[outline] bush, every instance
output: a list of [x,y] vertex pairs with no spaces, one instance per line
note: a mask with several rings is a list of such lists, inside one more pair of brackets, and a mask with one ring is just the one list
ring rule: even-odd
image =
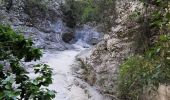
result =
[[[40,75],[34,79],[31,79],[28,75],[29,73],[25,71],[22,62],[29,62],[33,60],[39,60],[42,55],[41,51],[33,46],[33,43],[31,39],[25,39],[23,35],[20,34],[15,32],[8,26],[6,26],[0,25],[0,99],[3,100],[16,100],[14,99],[25,100],[50,100],[55,97],[54,91],[51,91],[46,88],[41,88],[47,86],[52,83],[52,70],[48,65],[44,64],[40,64],[33,66],[35,74],[36,74]],[[7,63],[8,64],[3,64],[3,62]]]
[[100,14],[99,9],[98,7],[94,7],[89,5],[83,9],[83,13],[81,17],[81,22],[85,22],[94,21],[100,21],[101,17],[100,19],[99,12]]
[[66,3],[61,5],[62,11],[64,15],[64,21],[68,24],[66,25],[72,28],[75,27],[76,24],[81,24],[83,23],[95,21],[99,23],[105,21],[105,17],[109,18],[107,17],[109,16],[105,13],[103,13],[107,11],[106,10],[108,11],[106,12],[110,14],[109,9],[112,9],[113,8],[115,3],[114,0],[101,0],[97,1],[93,0],[66,0]]
[[44,0],[27,0],[26,4],[27,2],[27,6],[28,5],[31,7],[37,6],[38,7],[40,8],[38,9],[47,10],[47,4],[48,2]]
[[[144,35],[150,40],[147,44],[153,44],[149,46],[143,54],[130,57],[122,64],[120,68],[119,87],[119,95],[121,99],[126,100],[142,100],[141,96],[147,91],[149,86],[150,91],[148,91],[148,95],[152,91],[157,91],[159,84],[170,84],[170,50],[170,42],[169,29],[170,23],[169,25],[170,19],[170,13],[168,9],[170,9],[169,3],[170,3],[168,0],[153,0],[149,1],[145,0],[139,0],[144,3],[145,7],[145,15],[141,15],[144,16],[144,22],[142,22],[145,28],[144,30],[148,30],[149,31],[145,31]],[[134,17],[137,15],[138,16],[143,13],[136,13]],[[152,38],[156,36],[160,37],[158,38]],[[148,12],[150,7],[151,11],[152,12]],[[150,41],[153,40],[155,41]]]
[[45,19],[47,17],[48,11],[49,9],[47,5],[48,5],[48,2],[44,0],[26,0],[25,3],[25,8],[24,6],[25,13],[27,13],[33,20],[32,21],[38,22],[36,21],[37,17],[40,18]]
[[66,22],[67,26],[73,28],[75,27],[78,21],[80,21],[80,17],[82,14],[82,10],[84,6],[84,1],[69,0],[66,0],[65,4],[61,4],[61,9],[63,13],[64,17],[63,18],[64,22]]
[[121,65],[120,69],[119,86],[120,98],[124,100],[137,100],[141,99],[140,96],[145,92],[146,88],[151,87],[151,91],[155,89],[155,87],[158,87],[160,83],[165,84],[170,84],[170,51],[169,53],[170,47],[170,36],[165,35],[161,35],[159,40],[153,48],[148,51],[143,55],[139,55],[133,56],[129,58]]

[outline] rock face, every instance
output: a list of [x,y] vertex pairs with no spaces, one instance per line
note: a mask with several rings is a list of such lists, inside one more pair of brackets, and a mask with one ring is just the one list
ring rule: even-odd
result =
[[[79,61],[81,69],[77,69],[77,71],[82,79],[86,80],[89,84],[96,86],[99,91],[105,95],[110,97],[114,100],[118,100],[118,77],[119,67],[123,60],[129,56],[142,51],[144,48],[143,42],[145,42],[142,35],[144,33],[142,25],[139,25],[139,24],[135,18],[133,21],[129,18],[130,14],[131,16],[135,10],[139,11],[142,13],[143,4],[140,2],[132,0],[117,0],[116,3],[116,12],[113,12],[113,15],[117,14],[117,17],[115,21],[116,24],[113,25],[111,31],[107,34],[105,34],[103,39],[93,48],[91,50],[82,52],[78,57],[77,55],[77,60]],[[169,86],[164,85],[160,85],[158,89],[157,93],[152,93],[148,94],[147,90],[145,90],[146,94],[141,94],[143,99],[144,100],[169,100]]]
[[[103,39],[103,34],[96,32],[97,28],[93,28],[88,25],[84,25],[83,27],[77,28],[74,30],[67,27],[63,22],[61,18],[62,16],[61,11],[59,8],[59,3],[64,1],[62,0],[40,0],[44,2],[41,2],[38,0],[0,0],[0,23],[4,24],[8,24],[12,26],[15,30],[25,34],[24,35],[28,38],[31,37],[35,41],[35,45],[41,48],[46,49],[65,50],[73,47],[65,42],[72,42],[78,41],[78,44],[84,47],[89,47],[89,45],[98,44],[90,50],[87,50],[81,53],[77,58],[77,59],[81,65],[81,69],[77,69],[80,75],[80,77],[87,81],[91,85],[96,86],[99,91],[105,95],[114,98],[112,99],[117,99],[117,92],[118,76],[119,66],[125,58],[143,48],[140,43],[141,35],[141,27],[134,21],[129,21],[129,16],[132,12],[136,10],[140,11],[143,5],[137,1],[133,0],[117,0],[115,8],[116,12],[113,12],[110,17],[116,16],[116,20],[110,22],[114,22],[114,24],[110,30],[112,30],[107,34],[105,34]],[[168,94],[170,92],[166,89],[170,87],[161,86],[160,89],[159,94]],[[164,92],[164,90],[168,91],[165,93]],[[157,100],[162,100],[160,99],[154,99]]]
[[88,25],[83,25],[82,27],[78,28],[76,28],[76,30],[75,34],[76,32],[75,37],[76,37],[75,40],[76,41],[80,40],[79,39],[86,43],[90,45],[95,45],[96,44],[100,41],[101,41],[103,36],[102,32],[99,32],[98,27],[101,27],[99,26],[94,26],[96,27]]
[[21,33],[24,33],[25,36],[29,38],[30,36],[34,41],[36,46],[45,49],[65,50],[68,49],[73,48],[73,46],[69,44],[71,43],[69,42],[73,43],[79,39],[90,45],[92,44],[96,44],[100,41],[102,36],[100,33],[96,32],[96,29],[87,25],[82,26],[84,27],[74,28],[70,28],[65,25],[67,24],[63,22],[62,19],[63,16],[60,5],[65,0],[49,0],[51,1],[43,0],[4,0],[0,0],[0,23],[3,24],[8,24],[12,26],[12,28]]
[[60,18],[61,18],[62,15],[60,10],[59,7],[59,2],[60,4],[61,0],[55,0],[47,1],[43,0],[39,1],[33,0],[9,0],[3,1],[5,0],[0,0],[0,23],[4,24],[8,24],[10,25],[17,31],[18,31],[25,34],[24,35],[28,37],[32,37],[38,47],[46,49],[50,49],[63,50],[70,48],[71,48],[71,46],[63,41],[62,38],[62,33],[72,30],[65,26],[65,25]]
[[[138,43],[137,36],[140,36],[140,32],[136,33],[136,31],[140,29],[139,25],[136,24],[138,23],[129,23],[128,18],[129,20],[128,15],[129,15],[136,9],[140,9],[142,6],[139,2],[130,0],[117,0],[116,5],[116,14],[114,11],[112,15],[117,14],[117,18],[115,21],[117,24],[112,27],[112,31],[107,34],[105,34],[103,40],[96,45],[93,49],[88,52],[86,53],[88,54],[83,53],[79,56],[77,58],[80,62],[82,66],[80,66],[84,69],[83,74],[84,75],[80,76],[92,85],[96,86],[103,94],[111,97],[114,99],[118,98],[117,97],[117,85],[118,81],[117,80],[118,76],[119,66],[123,60],[123,59],[132,54],[135,53],[138,48]],[[85,55],[89,55],[90,56],[85,56]]]

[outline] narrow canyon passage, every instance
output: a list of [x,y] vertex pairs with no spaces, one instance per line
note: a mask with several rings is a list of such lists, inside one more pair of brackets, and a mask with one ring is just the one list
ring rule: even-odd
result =
[[42,60],[43,61],[49,65],[53,68],[53,85],[52,83],[49,87],[49,89],[54,90],[58,93],[56,93],[56,98],[53,100],[108,100],[102,96],[96,89],[88,84],[82,80],[77,78],[74,76],[74,72],[72,70],[72,64],[76,63],[75,62],[76,55],[77,55],[84,49],[82,48],[76,48],[76,49],[61,51],[51,52],[46,52],[43,57]]
[[170,0],[0,0],[0,100],[170,100]]

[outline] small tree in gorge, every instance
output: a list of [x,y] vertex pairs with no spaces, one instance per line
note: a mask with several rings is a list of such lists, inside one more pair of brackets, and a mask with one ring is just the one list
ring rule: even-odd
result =
[[[33,43],[31,39],[25,39],[24,36],[15,32],[8,26],[6,26],[0,25],[0,100],[50,100],[55,97],[54,91],[50,91],[50,90],[46,88],[41,88],[47,86],[52,83],[52,77],[51,79],[52,74],[52,70],[48,65],[44,64],[40,64],[33,66],[35,74],[36,74],[40,75],[32,80],[28,75],[29,73],[24,70],[24,66],[22,64],[23,60],[25,62],[29,62],[33,60],[39,60],[42,55],[41,50],[34,47],[33,48]],[[7,64],[2,64],[5,62]]]

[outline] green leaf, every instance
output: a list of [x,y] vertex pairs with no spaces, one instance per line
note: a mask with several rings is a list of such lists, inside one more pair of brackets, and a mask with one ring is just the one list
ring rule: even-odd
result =
[[170,13],[168,13],[170,12],[166,13],[166,17],[169,21],[170,19]]
[[7,84],[5,87],[8,91],[9,88],[10,90],[11,88],[12,87]]
[[[12,28],[8,26],[0,25],[0,63],[1,61],[4,62],[9,63],[10,70],[4,71],[3,72],[3,68],[4,66],[0,64],[0,75],[1,73],[0,82],[0,100],[14,100],[18,98],[16,97],[21,97],[21,94],[30,98],[32,97],[34,99],[41,98],[42,96],[43,95],[38,95],[38,93],[45,94],[48,92],[46,91],[41,91],[41,89],[40,88],[44,81],[44,84],[48,85],[52,83],[51,77],[53,76],[50,73],[52,72],[50,68],[46,65],[40,64],[34,67],[35,73],[39,74],[43,74],[42,75],[41,77],[34,78],[37,79],[32,81],[28,76],[29,73],[24,70],[24,67],[26,67],[22,64],[23,60],[28,61],[39,60],[42,55],[42,51],[41,53],[40,49],[36,48],[33,46],[33,42],[31,39],[27,39],[22,35],[20,33],[16,33]],[[44,95],[45,100],[52,100],[52,92],[51,95]],[[19,83],[19,86],[14,88],[12,87],[16,82],[17,86]],[[41,83],[42,83],[42,84],[38,84]]]
[[159,37],[160,41],[167,41],[169,39],[167,35],[162,35]]

